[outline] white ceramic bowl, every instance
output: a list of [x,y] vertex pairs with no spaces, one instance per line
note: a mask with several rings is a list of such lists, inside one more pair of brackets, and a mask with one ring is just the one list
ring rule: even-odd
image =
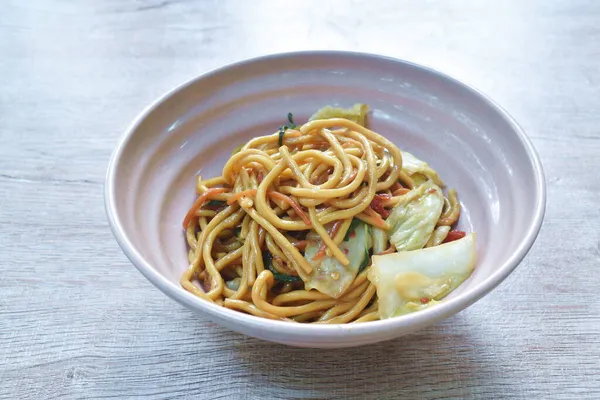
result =
[[[441,73],[407,62],[374,55],[330,51],[280,54],[243,61],[216,70],[189,81],[165,95],[141,113],[122,137],[111,159],[106,181],[105,200],[108,219],[117,241],[131,262],[161,291],[192,310],[235,331],[274,342],[307,347],[348,347],[391,339],[431,325],[464,309],[489,292],[510,274],[532,246],[542,222],[545,206],[545,184],[541,164],[529,139],[513,119],[497,105],[477,91]],[[197,172],[207,177],[219,174],[233,148],[255,136],[273,133],[284,123],[288,112],[293,112],[297,122],[303,122],[318,108],[330,104],[349,106],[356,102],[367,103],[372,110],[370,128],[386,136],[400,147],[429,162],[449,185],[457,189],[463,209],[459,225],[461,230],[478,232],[478,263],[472,277],[439,305],[419,312],[387,320],[347,325],[317,325],[293,324],[254,317],[209,303],[185,291],[178,283],[180,275],[187,267],[186,245],[181,227],[182,218],[195,198],[194,183]]]

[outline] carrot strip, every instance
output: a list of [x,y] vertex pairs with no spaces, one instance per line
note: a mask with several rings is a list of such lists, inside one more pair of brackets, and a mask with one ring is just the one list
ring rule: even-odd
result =
[[299,250],[305,250],[306,246],[308,245],[308,241],[306,240],[300,240],[296,242],[292,242],[293,245]]
[[389,216],[390,212],[391,211],[386,210],[384,206],[385,202],[390,200],[391,196],[387,194],[376,194],[369,206],[383,218],[387,218]]
[[206,201],[212,197],[225,192],[227,190],[224,188],[212,188],[207,190],[199,196],[187,213],[183,221],[183,228],[187,229],[190,221]]
[[257,192],[257,189],[247,189],[249,190],[244,190],[233,194],[227,202],[227,204],[232,205],[242,197],[249,196],[255,196]]
[[392,244],[391,243],[389,248],[377,254],[380,255],[390,254],[396,251],[396,247]]
[[285,202],[291,206],[298,215],[303,221],[306,225],[311,225],[311,222],[309,218],[298,203],[296,203],[293,199],[286,195],[276,191],[269,191],[268,194],[269,196],[274,198]]
[[461,239],[465,237],[466,236],[466,232],[457,230],[451,230],[447,235],[443,242],[441,243],[446,243]]
[[385,228],[387,225],[384,219],[375,211],[370,207],[368,207],[364,210],[365,214],[366,214],[372,218],[375,225],[376,226],[380,228]]
[[319,260],[325,256],[326,254],[326,247],[325,243],[322,243],[318,250],[312,258],[312,260]]
[[[312,259],[317,260],[318,260],[325,256],[327,247],[325,243],[326,242],[323,242],[316,253],[315,254]],[[331,238],[335,237],[341,226],[343,221],[342,220],[338,220],[332,225],[331,229],[328,233]]]
[[329,169],[325,171],[319,176],[318,176],[314,183],[317,185],[321,185],[326,182],[329,178],[330,173],[331,175],[331,170]]
[[403,188],[403,186],[397,181],[390,187],[390,191],[393,193],[398,190]]
[[392,193],[393,196],[397,196],[404,195],[410,192],[410,189],[405,188],[401,188],[399,189],[398,189]]

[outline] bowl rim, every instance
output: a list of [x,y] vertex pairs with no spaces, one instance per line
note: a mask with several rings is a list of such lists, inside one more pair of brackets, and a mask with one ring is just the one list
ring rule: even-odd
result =
[[[546,203],[546,185],[542,163],[529,137],[512,116],[502,107],[486,95],[471,86],[435,69],[405,60],[378,54],[359,52],[332,50],[309,50],[271,54],[250,58],[220,66],[194,77],[171,89],[143,109],[129,125],[119,139],[110,159],[106,174],[104,189],[105,212],[112,232],[121,249],[138,270],[155,286],[165,294],[188,308],[200,311],[214,317],[228,320],[233,324],[261,330],[276,331],[283,339],[308,335],[316,340],[330,338],[332,334],[356,337],[397,330],[412,326],[425,326],[429,322],[450,316],[461,311],[477,301],[496,287],[512,273],[530,250],[539,234],[545,213]],[[311,56],[330,57],[345,57],[400,64],[430,73],[461,87],[493,109],[507,122],[525,150],[533,168],[535,183],[534,191],[535,201],[534,215],[523,240],[506,262],[501,265],[489,276],[476,286],[434,306],[414,313],[388,319],[355,324],[295,324],[253,316],[217,305],[200,298],[188,292],[181,286],[169,280],[153,268],[151,264],[142,257],[124,231],[116,205],[116,173],[124,150],[130,139],[143,121],[166,100],[197,82],[225,72],[231,69],[259,62],[290,58]]]

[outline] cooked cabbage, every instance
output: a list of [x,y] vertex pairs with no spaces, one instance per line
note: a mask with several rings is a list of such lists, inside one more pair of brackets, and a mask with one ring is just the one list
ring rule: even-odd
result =
[[371,234],[373,242],[373,254],[378,254],[386,250],[388,246],[388,236],[387,232],[383,229],[374,227],[371,227]]
[[473,233],[458,240],[437,246],[419,250],[401,252],[382,255],[372,257],[372,264],[368,278],[376,286],[379,305],[378,312],[381,319],[388,318],[416,311],[432,306],[456,288],[469,277],[475,266],[476,257],[475,234]]
[[340,250],[345,253],[350,262],[348,266],[343,266],[335,257],[329,256],[325,256],[318,260],[313,260],[313,258],[322,244],[322,240],[311,240],[305,251],[305,258],[313,267],[313,271],[305,281],[306,289],[315,289],[334,298],[340,297],[348,288],[352,283],[363,265],[369,261],[369,253],[372,243],[368,225],[361,221],[357,220],[353,234],[349,234],[346,240],[339,245]]
[[427,181],[404,196],[401,202],[395,205],[392,210],[386,221],[390,226],[390,242],[396,247],[397,251],[405,251],[423,248],[430,238],[442,212],[444,201],[443,194],[441,188],[431,181]]
[[445,185],[435,170],[430,167],[427,163],[419,159],[410,153],[405,151],[401,151],[402,155],[402,170],[413,179],[413,180],[418,186],[428,180],[432,180],[437,186],[444,187]]
[[438,226],[434,231],[426,245],[426,247],[430,247],[440,245],[446,238],[452,227],[448,226]]
[[367,105],[363,104],[355,104],[353,107],[346,109],[338,107],[326,106],[320,109],[314,114],[311,116],[310,121],[319,119],[342,118],[350,120],[362,126],[365,126],[365,121],[366,115],[369,109]]

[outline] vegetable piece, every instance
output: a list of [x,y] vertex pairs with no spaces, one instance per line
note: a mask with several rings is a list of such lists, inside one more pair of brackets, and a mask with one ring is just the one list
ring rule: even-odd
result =
[[410,192],[410,189],[406,188],[400,188],[393,192],[392,191],[392,195],[395,196],[399,196],[404,195]]
[[396,247],[397,251],[405,251],[423,248],[431,236],[443,209],[444,201],[442,190],[431,181],[427,181],[422,185],[414,189],[403,198],[392,210],[386,221],[390,226],[390,242]]
[[238,290],[241,283],[241,278],[239,277],[237,277],[233,279],[225,282],[226,285],[229,289],[237,291]]
[[263,261],[264,265],[268,270],[272,272],[275,280],[282,282],[297,282],[301,281],[301,277],[281,273],[274,267],[272,255],[269,251],[265,250],[263,253]]
[[[339,220],[335,222],[334,222],[328,230],[327,230],[329,235],[331,238],[335,237],[335,236],[339,230],[343,222],[343,220]],[[313,256],[312,260],[318,260],[325,256],[326,254],[327,246],[325,242],[321,241],[321,245],[318,250],[316,254]]]
[[231,154],[232,156],[240,152],[244,145],[245,144],[240,144],[242,145],[237,146],[233,149]]
[[256,196],[257,190],[258,189],[247,189],[249,190],[245,190],[238,192],[234,193],[227,201],[227,204],[231,205],[243,197],[252,196],[252,197]]
[[390,212],[384,207],[384,203],[391,198],[391,196],[387,194],[376,194],[370,204],[370,207],[376,212],[383,218],[387,218],[388,217]]
[[367,265],[370,259],[369,253],[372,243],[368,225],[362,222],[357,220],[353,235],[348,235],[348,240],[341,243],[339,247],[347,256],[350,262],[347,266],[343,266],[335,257],[325,256],[320,259],[315,260],[314,257],[320,248],[322,240],[312,240],[307,246],[305,252],[305,258],[313,267],[313,271],[305,281],[307,290],[314,289],[334,298],[338,298],[343,295],[354,280],[359,271]]
[[348,241],[351,237],[355,236],[355,231],[358,226],[361,222],[359,219],[355,218],[353,218],[349,227],[343,240],[344,242]]
[[392,194],[400,189],[402,189],[404,188],[400,182],[396,181],[389,189]]
[[303,252],[308,244],[308,241],[306,240],[298,240],[300,241],[290,242],[299,250]]
[[225,201],[215,200],[211,200],[206,203],[207,208],[208,207],[219,207],[227,205]]
[[297,127],[293,120],[293,114],[290,112],[287,117],[290,124],[289,127],[291,129],[295,129]]
[[369,250],[367,249],[364,255],[364,258],[358,270],[359,273],[363,271],[369,264],[370,260],[371,256],[370,258]]
[[379,227],[377,228],[389,229],[388,225],[385,220],[381,217],[381,215],[376,212],[372,209],[372,208],[368,207],[362,212],[368,217],[366,218],[360,218],[364,222],[368,222],[374,226]]
[[386,231],[380,228],[372,227],[371,230],[371,234],[373,242],[373,254],[378,254],[384,252],[388,247],[388,236]]
[[413,179],[415,185],[419,186],[428,180],[432,180],[437,185],[441,187],[446,186],[435,170],[430,167],[427,163],[419,159],[410,153],[405,151],[401,151],[402,155],[402,170]]
[[347,109],[337,107],[327,106],[320,109],[314,114],[310,117],[309,121],[321,119],[342,118],[350,120],[362,126],[365,126],[365,121],[366,115],[369,110],[367,105],[363,104],[356,104],[352,107]]
[[297,127],[293,120],[293,114],[290,112],[287,117],[290,125],[289,126],[283,125],[279,128],[278,146],[282,146],[283,144],[283,140],[285,133],[287,129],[294,129]]
[[446,243],[458,240],[466,236],[466,232],[457,230],[453,230],[449,232],[448,233],[443,243]]
[[285,131],[287,128],[288,127],[284,125],[279,128],[279,132],[278,145],[281,146],[283,145],[283,140],[285,132]]
[[368,276],[369,280],[376,286],[379,305],[378,310],[381,319],[397,316],[420,310],[434,305],[464,282],[471,274],[475,265],[476,257],[475,234],[473,233],[463,238],[453,242],[425,249],[373,256],[371,269]]
[[184,219],[182,224],[184,229],[187,229],[189,223],[198,210],[202,207],[203,204],[213,196],[220,194],[227,190],[224,188],[211,188],[206,191],[199,196],[192,206],[188,211]]
[[450,226],[439,226],[434,229],[433,233],[430,238],[426,245],[426,247],[430,247],[437,246],[445,242],[445,240],[450,230]]
[[269,196],[274,198],[285,202],[293,208],[294,210],[303,221],[306,224],[310,226],[311,222],[309,218],[299,204],[290,197],[286,195],[276,191],[269,191],[268,194]]
[[392,243],[387,249],[382,252],[376,254],[379,255],[390,254],[396,252],[396,249],[394,245]]

